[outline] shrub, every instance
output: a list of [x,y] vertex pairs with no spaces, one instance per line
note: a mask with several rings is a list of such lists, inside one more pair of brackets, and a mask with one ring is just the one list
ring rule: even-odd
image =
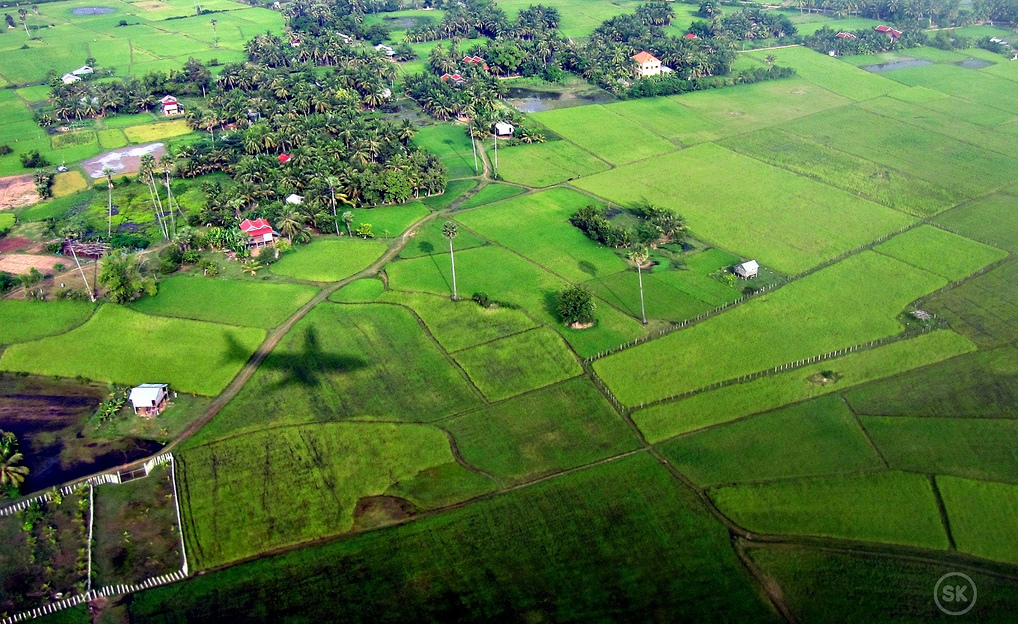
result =
[[22,165],[26,168],[36,168],[48,166],[50,163],[47,159],[40,154],[39,150],[33,150],[29,152],[21,154],[20,158]]
[[2,144],[4,145],[0,145],[0,155],[8,155],[12,153],[13,149],[8,145],[6,144]]
[[472,295],[471,299],[483,308],[487,308],[490,307],[492,302],[488,294],[484,292],[477,292]]
[[628,247],[632,242],[629,232],[622,228],[613,225],[605,218],[601,210],[595,206],[587,206],[574,213],[570,218],[570,223],[581,230],[592,240],[613,248],[621,248]]
[[113,248],[136,249],[145,249],[149,246],[151,241],[146,237],[140,234],[122,233],[116,233],[111,236],[109,242]]
[[219,272],[219,265],[214,260],[204,259],[199,262],[199,268],[201,268],[204,276],[213,277],[217,276]]
[[560,293],[558,299],[556,310],[561,321],[568,325],[587,325],[594,322],[596,305],[590,292],[580,286],[574,286]]
[[18,282],[17,278],[11,273],[0,271],[0,293],[13,289]]
[[193,249],[189,249],[183,252],[181,259],[184,264],[194,264],[198,263],[201,259],[201,254],[199,250]]

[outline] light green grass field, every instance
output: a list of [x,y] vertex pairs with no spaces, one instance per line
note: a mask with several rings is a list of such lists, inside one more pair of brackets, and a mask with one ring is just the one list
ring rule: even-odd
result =
[[[799,272],[908,224],[912,220],[905,215],[843,191],[744,156],[712,144],[705,144],[658,158],[652,168],[635,164],[579,180],[576,185],[588,191],[622,204],[646,199],[686,217],[690,230],[698,237],[787,273]],[[731,179],[746,180],[747,184],[730,184]],[[838,211],[830,211],[830,205],[838,205]]]
[[178,456],[181,467],[181,509],[189,519],[187,535],[188,551],[193,567],[204,568],[240,559],[270,549],[352,530],[361,513],[357,503],[367,497],[384,495],[394,484],[410,482],[424,472],[447,466],[453,471],[445,477],[460,482],[462,498],[476,495],[492,487],[488,480],[457,465],[445,434],[438,428],[415,424],[357,423],[329,423],[260,431],[189,449]]
[[504,307],[482,308],[473,301],[462,299],[453,303],[449,297],[426,294],[414,294],[395,291],[386,291],[380,300],[407,306],[420,316],[441,346],[451,352],[458,351],[534,328],[537,324],[521,311]]
[[520,187],[507,184],[493,183],[489,183],[479,190],[473,195],[460,204],[460,209],[464,210],[500,201],[526,192],[526,189]]
[[664,138],[672,140],[682,139],[686,143],[689,138],[698,134],[719,131],[720,124],[716,121],[710,120],[682,105],[676,100],[663,97],[645,98],[615,103],[605,106],[606,109],[640,125]]
[[675,467],[701,486],[711,486],[749,481],[811,476],[879,468],[884,466],[850,411],[837,395],[824,397],[687,436],[678,437],[662,446],[662,451]]
[[[552,141],[544,143],[514,146],[499,149],[498,170],[499,177],[508,181],[535,187],[544,187],[574,179],[608,169],[608,164],[573,144],[566,141]],[[489,157],[493,159],[491,148],[487,148]]]
[[931,297],[927,307],[942,317],[959,332],[967,336],[982,347],[995,347],[1011,343],[1018,339],[1018,325],[1014,321],[1018,314],[1018,285],[1013,278],[1016,262],[1012,260],[994,268],[951,289]]
[[776,56],[776,65],[792,67],[802,78],[837,94],[859,101],[887,94],[902,89],[900,84],[885,77],[857,68],[825,54],[820,54],[810,48],[799,46],[795,47],[747,53],[762,62],[770,53]]
[[971,274],[986,265],[1006,257],[1007,252],[929,225],[921,225],[874,247],[874,251],[894,258],[921,269],[941,276],[950,281],[956,281]]
[[910,86],[926,86],[950,95],[1002,110],[1014,114],[1018,114],[1018,85],[1015,81],[949,64],[934,64],[922,67],[902,69],[887,73],[887,77]]
[[130,305],[134,309],[143,313],[192,319],[245,326],[269,328],[279,325],[316,294],[317,288],[294,284],[266,283],[209,278],[198,276],[180,276],[161,281],[158,286],[158,294],[153,297],[145,297]]
[[572,281],[583,281],[595,276],[605,276],[624,270],[627,264],[612,250],[591,240],[569,222],[570,216],[585,205],[602,205],[589,197],[568,189],[559,188],[527,195],[456,215],[458,221],[489,239],[499,243],[532,260],[548,270]]
[[458,199],[477,184],[476,180],[467,179],[463,180],[452,180],[447,183],[444,194],[424,198],[420,201],[433,210],[442,210],[449,207],[451,203]]
[[0,305],[0,345],[18,342],[26,342],[49,336],[65,333],[87,321],[94,311],[94,307],[91,303],[70,301],[44,302],[13,300],[1,300]]
[[[632,418],[649,441],[657,442],[679,434],[697,430],[853,386],[932,364],[977,349],[971,341],[951,331],[938,331],[869,350],[861,351],[798,369],[698,394],[683,400],[662,404],[634,412]],[[832,371],[839,377],[835,383],[824,385],[813,382],[809,378],[824,371]]]
[[598,105],[590,105],[549,111],[533,114],[532,119],[541,123],[557,134],[609,162],[618,165],[640,160],[674,150],[676,146],[629,119],[616,114],[606,107]]
[[1018,458],[1013,451],[1013,441],[1018,433],[1018,421],[1001,418],[939,418],[895,416],[891,417],[863,416],[861,422],[891,468],[916,472],[944,474],[968,478],[1018,483]]
[[[354,214],[354,219],[350,226],[354,232],[362,224],[367,223],[372,225],[372,230],[376,237],[397,237],[410,227],[413,223],[430,213],[428,209],[421,201],[413,201],[402,205],[355,209],[348,210]],[[340,222],[340,229],[343,230],[344,224]],[[340,207],[343,212],[348,211]]]
[[951,189],[949,185],[941,186],[893,168],[875,163],[778,129],[765,129],[721,142],[722,146],[737,152],[821,181],[909,214],[922,217],[934,215],[961,202],[965,197]]
[[263,329],[234,327],[196,321],[149,316],[113,305],[105,305],[96,312],[87,323],[65,334],[10,346],[0,359],[0,369],[66,377],[82,376],[90,379],[127,384],[158,382],[170,384],[172,390],[212,396],[218,394],[236,374],[265,337]]
[[1001,193],[982,198],[974,202],[965,205],[937,217],[936,223],[976,240],[1012,251],[1018,251],[1018,196]]
[[455,437],[459,449],[466,461],[510,483],[516,483],[537,478],[552,471],[563,470],[635,449],[638,442],[608,403],[587,379],[575,379],[515,398],[451,420],[443,424]]
[[481,405],[482,401],[463,376],[425,333],[409,310],[386,304],[348,305],[325,303],[316,307],[287,334],[241,391],[189,444],[198,444],[273,425],[344,421],[357,418],[392,421],[429,421]]
[[377,301],[384,291],[384,284],[380,279],[370,278],[363,278],[352,282],[333,294],[329,297],[330,301],[341,303],[364,303]]
[[473,152],[466,127],[461,125],[445,124],[437,124],[419,128],[414,140],[416,144],[427,149],[439,157],[447,169],[447,177],[451,179],[474,176],[481,171],[483,166],[480,161],[480,154],[478,154],[478,169],[475,173]]
[[[416,230],[411,240],[409,240],[400,253],[400,258],[413,258],[432,255],[445,256],[444,260],[440,257],[435,257],[434,262],[448,262],[449,240],[444,237],[442,229],[446,221],[445,219],[436,219]],[[488,242],[483,238],[466,230],[461,228],[458,235],[453,241],[453,247],[455,251],[484,245]]]
[[948,544],[929,479],[922,475],[897,472],[863,473],[716,488],[710,491],[711,497],[723,512],[743,527],[756,532],[774,534],[812,535],[875,542],[902,544],[933,549],[946,549]]
[[192,131],[188,126],[186,121],[182,119],[158,123],[149,125],[131,126],[123,130],[129,141],[133,143],[143,143],[162,140],[191,133]]
[[[946,283],[943,279],[873,252],[863,252],[701,323],[597,361],[593,368],[624,404],[635,405],[672,396],[714,383],[897,333],[903,327],[895,318],[909,301]],[[882,284],[881,289],[874,289],[872,284]]]
[[489,401],[497,401],[582,374],[582,369],[576,358],[559,336],[551,328],[538,328],[494,341],[485,343],[456,353],[454,357]]
[[[719,304],[706,301],[680,288],[683,284],[674,279],[670,281],[659,277],[665,274],[678,276],[679,271],[652,273],[646,270],[642,278],[643,286],[644,304],[648,318],[655,318],[673,321],[681,321],[711,310]],[[635,269],[592,279],[584,284],[594,294],[638,319],[641,314],[639,277]],[[736,292],[730,289],[732,299],[738,298]]]
[[1018,562],[1018,552],[1014,547],[1014,536],[1018,528],[1018,488],[1014,485],[971,480],[937,475],[936,482],[943,498],[955,543],[959,551],[986,558],[1014,564]]
[[271,266],[271,271],[276,274],[302,280],[320,282],[339,281],[357,273],[369,266],[385,252],[386,247],[383,243],[373,240],[328,237],[318,239],[307,245],[297,247]]

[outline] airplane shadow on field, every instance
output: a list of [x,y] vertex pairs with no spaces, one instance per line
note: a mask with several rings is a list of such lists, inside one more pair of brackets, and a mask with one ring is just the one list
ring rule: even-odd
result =
[[[324,378],[331,374],[350,372],[367,367],[369,362],[357,356],[327,353],[322,350],[316,328],[308,327],[304,332],[304,343],[303,350],[299,352],[280,352],[278,346],[259,364],[259,369],[273,369],[283,373],[283,377],[269,389],[275,389],[296,385],[312,388],[320,386]],[[231,333],[226,335],[228,346],[227,351],[224,355],[224,361],[248,361],[248,354],[236,341]]]

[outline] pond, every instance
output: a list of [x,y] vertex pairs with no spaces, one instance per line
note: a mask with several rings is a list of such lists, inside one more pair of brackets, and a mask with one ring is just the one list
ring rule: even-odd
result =
[[109,14],[115,11],[115,9],[111,7],[95,6],[87,6],[85,7],[76,7],[71,10],[71,14],[78,16],[89,16]]
[[108,438],[86,438],[83,434],[85,425],[107,393],[106,385],[43,377],[8,374],[0,376],[0,430],[9,431],[18,437],[26,466],[31,469],[23,489],[26,493],[40,490],[151,455],[163,446],[158,442],[130,437]]
[[933,64],[933,61],[925,59],[907,58],[891,62],[862,66],[861,69],[874,73],[882,73],[896,70],[921,67]]
[[399,29],[408,29],[415,28],[418,24],[419,18],[415,17],[385,17],[384,22],[389,26]]
[[995,64],[994,62],[984,59],[971,58],[955,63],[958,66],[969,69],[980,69],[989,67]]
[[548,91],[532,89],[525,87],[509,87],[507,94],[507,98],[512,106],[521,112],[532,113],[587,104],[594,104],[614,101],[615,97],[606,91],[600,90],[578,92],[570,91]]

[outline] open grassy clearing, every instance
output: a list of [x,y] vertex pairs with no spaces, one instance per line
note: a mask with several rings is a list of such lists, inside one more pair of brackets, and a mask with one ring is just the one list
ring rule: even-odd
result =
[[613,164],[621,165],[674,150],[676,146],[629,119],[616,114],[606,107],[599,105],[588,105],[533,114],[531,118],[547,127],[553,132]]
[[[861,622],[884,624],[911,622],[948,621],[956,618],[942,614],[931,596],[939,577],[958,570],[958,566],[950,561],[943,563],[839,552],[834,550],[781,545],[748,548],[749,557],[769,577],[781,586],[786,602],[800,622],[821,622],[835,624]],[[982,573],[970,568],[965,571],[974,581],[978,589],[978,601],[973,617],[1006,620],[1018,607],[1018,584],[1004,576]]]
[[[635,164],[579,180],[577,186],[623,205],[644,198],[685,216],[692,232],[702,239],[755,259],[782,272],[796,273],[857,247],[908,224],[911,219],[905,215],[810,179],[738,154],[709,143],[657,158],[653,168]],[[731,179],[752,180],[752,184],[730,184]],[[830,211],[829,205],[839,205],[837,212]],[[670,172],[666,177],[659,174],[662,170]]]
[[563,470],[635,449],[638,445],[636,439],[596,388],[586,379],[575,379],[493,405],[451,420],[442,425],[454,435],[460,451],[467,462],[509,483],[516,483],[534,479],[557,470]]
[[806,138],[887,166],[897,168],[936,184],[949,180],[956,191],[972,197],[980,196],[1011,183],[1012,173],[1018,165],[1014,158],[1002,155],[971,144],[961,142],[936,133],[918,132],[911,126],[855,107],[846,107],[790,122],[782,127]]
[[[351,530],[364,509],[357,506],[368,497],[383,496],[394,484],[413,480],[419,473],[455,462],[446,435],[436,427],[408,424],[360,423],[329,423],[260,431],[187,450],[180,454],[182,508],[189,521],[185,532],[192,565],[200,569],[234,561],[269,549]],[[490,489],[491,482],[457,465],[459,475],[445,475],[460,480],[464,499]]]
[[330,301],[341,303],[365,303],[377,301],[384,291],[384,284],[380,279],[374,278],[363,278],[352,282],[329,296]]
[[[436,219],[415,231],[412,238],[406,244],[400,254],[400,258],[412,258],[430,255],[446,256],[445,261],[448,262],[449,242],[441,232],[446,220]],[[458,235],[453,241],[453,247],[455,251],[484,245],[488,242],[484,238],[465,230],[461,230]],[[434,262],[442,262],[442,258],[435,258]]]
[[1007,252],[940,229],[929,225],[921,225],[874,247],[874,251],[894,258],[921,269],[941,276],[950,281],[955,281],[972,274],[979,269],[1007,256]]
[[606,109],[642,126],[652,132],[670,140],[677,140],[681,139],[685,142],[694,142],[689,139],[699,134],[719,131],[720,125],[717,121],[710,120],[682,105],[674,99],[663,97],[657,97],[625,101],[606,105]]
[[187,134],[193,132],[188,126],[185,120],[180,119],[172,121],[138,126],[127,127],[123,131],[128,140],[133,143],[144,143],[162,140]]
[[1018,564],[1018,552],[1014,547],[1014,537],[1018,529],[1018,486],[965,479],[948,476],[937,476],[936,481],[944,501],[954,540],[959,551],[990,559]]
[[[868,250],[701,323],[596,361],[593,368],[624,404],[635,405],[672,396],[720,381],[763,370],[773,366],[851,346],[897,333],[903,328],[896,317],[910,301],[943,285],[943,279]],[[878,291],[872,287],[873,283],[884,285]]]
[[481,405],[481,400],[454,366],[423,331],[411,312],[393,304],[345,305],[326,303],[316,307],[288,333],[232,402],[187,444],[200,444],[238,433],[275,425],[347,420],[357,418],[399,421],[428,421]]
[[559,336],[551,328],[537,328],[458,352],[453,356],[488,400],[497,401],[582,374],[582,369],[576,358]]
[[965,197],[946,187],[942,187],[921,178],[858,157],[777,129],[766,129],[724,141],[720,145],[734,151],[821,181],[863,196],[889,207],[920,217],[931,216],[961,202]]
[[888,78],[910,86],[925,86],[942,92],[948,95],[957,97],[1002,110],[1014,114],[1018,114],[1018,82],[951,64],[933,64],[925,66],[898,70],[886,74]]
[[929,479],[922,475],[890,471],[886,472],[864,472],[851,475],[837,475],[716,488],[709,491],[711,497],[722,511],[740,525],[752,531],[773,534],[811,535],[865,541],[902,544],[925,548],[946,549],[948,544]]
[[862,417],[863,425],[892,469],[951,475],[968,478],[1018,483],[1018,456],[1014,454],[1013,441],[1018,435],[1018,421],[998,418],[926,418],[896,416],[892,417]]
[[627,264],[612,250],[591,240],[569,222],[569,217],[583,206],[602,204],[573,190],[558,188],[505,201],[476,210],[456,215],[458,221],[489,239],[500,243],[570,281],[583,281],[595,276],[609,275],[624,270]]
[[[971,341],[951,331],[938,331],[872,349],[858,352],[798,369],[698,394],[688,398],[636,411],[632,418],[649,441],[657,442],[679,434],[689,432],[825,394],[938,362],[977,349]],[[832,384],[815,383],[810,378],[825,371],[833,371],[839,378]]]
[[935,219],[936,223],[970,238],[1011,251],[1018,251],[1018,196],[1002,193],[985,197],[939,216]]
[[967,354],[926,368],[887,378],[846,392],[845,397],[855,412],[862,415],[966,418],[1018,418],[1018,350],[1009,346],[987,351]]
[[526,192],[526,189],[516,186],[505,184],[493,183],[489,183],[476,192],[476,193],[461,203],[459,208],[463,210],[500,201]]
[[1013,278],[1013,272],[1018,263],[1009,261],[952,289],[938,294],[930,299],[927,307],[944,318],[959,332],[969,337],[982,347],[994,347],[1011,343],[1018,338],[1018,326],[1013,322],[1018,316],[1018,285]]
[[888,78],[857,68],[825,54],[820,54],[807,47],[798,46],[794,47],[745,53],[761,62],[770,54],[776,56],[776,65],[793,67],[801,78],[818,85],[834,93],[859,101],[891,93],[903,89],[900,84]]
[[0,345],[34,340],[47,336],[65,333],[87,321],[94,311],[93,303],[71,301],[44,302],[13,300],[1,300],[0,305]]
[[[608,169],[608,164],[573,144],[566,141],[551,141],[544,143],[517,146],[499,149],[498,170],[499,177],[508,181],[535,187],[544,187],[574,179]],[[489,147],[489,159],[493,159],[493,153]]]
[[465,126],[450,124],[436,124],[419,128],[414,138],[414,142],[430,151],[440,158],[447,170],[447,177],[451,179],[475,176],[483,169],[479,153],[477,163],[477,172],[474,167],[474,158],[470,140]]
[[265,337],[263,329],[235,327],[197,321],[149,316],[110,304],[101,307],[84,325],[64,334],[8,347],[0,360],[0,369],[66,377],[82,376],[91,379],[131,385],[150,382],[168,383],[173,390],[212,396],[218,394],[236,374]]
[[[681,321],[695,316],[737,298],[738,292],[710,278],[687,271],[672,270],[644,271],[643,278],[644,300],[648,318],[657,318],[672,321]],[[638,319],[641,313],[640,302],[639,278],[636,269],[593,279],[583,284],[596,295]]]
[[701,486],[708,486],[779,478],[813,476],[884,467],[850,411],[838,396],[828,396],[673,440],[663,445],[661,450],[674,466]]
[[[538,322],[555,327],[571,345],[580,357],[586,357],[634,339],[644,334],[644,330],[638,321],[607,305],[598,305],[596,327],[583,330],[576,330],[565,327],[555,318],[553,311],[556,294],[567,288],[567,283],[511,252],[494,246],[484,246],[456,253],[458,291],[464,295],[485,292],[494,300],[520,307]],[[388,265],[386,271],[390,279],[390,286],[396,290],[426,292],[441,295],[451,295],[451,270],[447,260],[435,256],[402,260]]]
[[158,293],[155,297],[145,297],[131,304],[132,309],[149,314],[186,318],[237,325],[270,328],[280,324],[316,294],[317,288],[297,284],[265,283],[209,278],[193,275],[174,277],[160,282]]
[[373,240],[364,240],[357,238],[345,238],[323,237],[303,246],[299,246],[271,266],[271,271],[276,274],[302,280],[322,282],[337,281],[344,279],[368,267],[386,251],[386,244]]
[[[405,231],[414,223],[429,214],[429,210],[421,201],[412,201],[405,204],[372,208],[350,209],[348,210],[340,207],[341,213],[348,211],[354,213],[354,219],[351,224],[351,228],[354,232],[360,226],[366,223],[372,225],[372,230],[376,237],[383,238],[397,237]],[[344,224],[340,222],[340,230],[344,230]]]
[[443,210],[449,207],[451,204],[477,185],[477,181],[470,179],[448,181],[444,193],[440,195],[436,195],[421,199],[421,202],[433,210]]
[[482,308],[473,301],[461,299],[455,302],[448,297],[426,294],[414,294],[388,290],[379,299],[409,307],[423,320],[439,344],[448,351],[453,352],[472,347],[479,344],[495,340],[534,328],[538,325],[522,311],[504,307]]
[[[692,619],[710,621],[722,614],[739,621],[777,621],[731,550],[728,534],[706,511],[695,494],[679,485],[652,457],[639,455],[585,470],[383,532],[374,532],[235,566],[136,595],[130,607],[135,619],[186,619],[193,622],[238,621],[283,621],[295,617],[329,620],[335,617],[337,603],[343,605],[345,619],[375,622],[396,614],[409,621],[506,620],[526,612],[531,618],[551,621],[655,619],[656,614],[679,612]],[[634,553],[658,553],[653,558]]]

